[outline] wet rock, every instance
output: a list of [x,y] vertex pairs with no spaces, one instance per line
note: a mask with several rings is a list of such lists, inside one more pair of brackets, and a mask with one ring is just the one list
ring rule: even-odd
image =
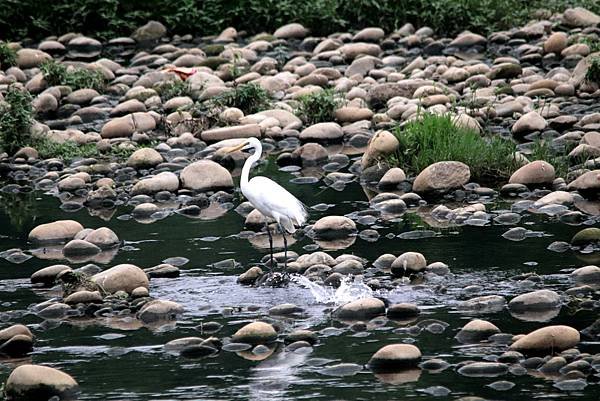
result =
[[194,345],[198,345],[202,344],[205,340],[199,337],[186,337],[184,338],[180,338],[170,341],[163,346],[164,350],[168,352],[181,352],[185,348]]
[[177,267],[170,264],[163,263],[156,266],[150,268],[144,269],[145,273],[151,278],[174,278],[180,276],[180,269]]
[[179,188],[179,179],[173,172],[162,172],[150,178],[141,180],[134,185],[131,191],[132,195],[145,194],[152,194],[163,191],[174,192]]
[[391,319],[401,319],[399,320],[413,318],[420,314],[420,310],[417,305],[409,303],[401,303],[395,304],[389,306],[386,313],[386,316]]
[[576,190],[586,197],[592,198],[596,198],[600,190],[600,170],[595,170],[586,172],[567,185],[568,190]]
[[78,391],[78,383],[69,375],[57,369],[39,365],[24,364],[19,366],[12,371],[5,384],[5,392],[7,400],[13,401],[24,400],[48,400],[56,397],[60,400],[68,400],[75,399]]
[[141,169],[155,167],[163,161],[162,155],[155,150],[151,148],[143,148],[135,151],[128,159],[126,165],[137,169]]
[[120,241],[116,234],[110,229],[106,227],[102,227],[95,230],[93,230],[85,236],[85,241],[93,244],[97,246],[102,249],[108,249],[119,245]]
[[525,114],[519,118],[512,128],[512,134],[518,136],[522,136],[528,133],[535,131],[540,131],[546,128],[547,124],[546,120],[536,111],[532,111]]
[[288,303],[284,304],[277,305],[269,309],[269,314],[272,315],[284,316],[288,316],[296,314],[303,312],[302,308],[294,304]]
[[244,125],[231,126],[227,127],[213,128],[202,132],[201,137],[203,141],[213,142],[230,139],[239,138],[261,137],[261,127],[257,124],[246,124]]
[[489,296],[484,296],[472,298],[459,304],[459,309],[474,312],[481,312],[486,313],[490,312],[499,311],[503,309],[506,302],[505,298],[501,296],[497,295],[487,295]]
[[186,188],[198,191],[204,191],[224,189],[229,189],[233,188],[233,181],[230,172],[220,165],[210,160],[202,160],[193,163],[184,168],[180,176],[183,187]]
[[71,220],[60,220],[55,222],[40,225],[36,227],[29,233],[28,237],[29,241],[36,243],[48,244],[65,242],[73,238],[79,231],[83,230],[83,226],[78,222]]
[[403,170],[399,168],[395,167],[388,170],[380,180],[378,184],[378,188],[393,188],[398,186],[398,185],[406,180],[406,176]]
[[340,140],[343,136],[343,132],[341,127],[338,123],[326,122],[324,123],[318,123],[311,126],[303,130],[300,134],[300,138],[302,141],[309,142],[315,141],[316,142],[324,142]]
[[585,284],[595,284],[600,283],[600,268],[596,266],[591,265],[589,266],[585,266],[577,269],[572,272],[570,276],[572,280],[578,283]]
[[250,323],[241,328],[232,336],[232,340],[236,342],[251,344],[263,344],[273,342],[277,337],[277,333],[271,324],[258,321],[256,322]]
[[315,143],[306,143],[300,147],[295,150],[292,154],[292,159],[297,159],[302,166],[312,166],[324,163],[328,160],[328,155],[327,151],[324,147],[319,144]]
[[72,269],[68,266],[59,264],[46,267],[39,270],[32,274],[30,279],[33,284],[40,284],[44,286],[51,286],[55,284],[56,279],[58,275],[64,271],[71,271]]
[[102,288],[102,290],[110,293],[114,293],[118,291],[124,291],[130,294],[136,287],[143,287],[148,288],[149,286],[148,278],[144,271],[135,265],[127,264],[119,264],[107,270],[92,276],[91,280]]
[[492,362],[473,362],[465,365],[458,369],[458,373],[464,376],[471,377],[488,377],[499,376],[508,373],[508,366],[502,363]]
[[417,366],[421,359],[421,351],[416,346],[409,344],[390,344],[379,349],[371,358],[368,363],[369,368],[374,371],[393,371],[400,370]]
[[496,334],[500,332],[499,328],[493,324],[487,321],[478,319],[474,319],[468,323],[457,333],[456,337],[458,341],[465,344],[470,343],[475,343],[486,340],[492,335]]
[[339,319],[358,320],[368,319],[385,314],[385,304],[380,299],[374,298],[363,298],[346,304],[337,309],[334,313]]
[[131,296],[134,298],[144,298],[149,296],[149,291],[147,288],[143,287],[137,287],[131,292]]
[[148,218],[160,210],[158,206],[152,203],[143,203],[136,206],[135,207],[132,211],[132,215],[136,218]]
[[460,162],[450,161],[443,161],[431,165],[425,168],[415,179],[413,185],[413,191],[419,193],[425,193],[435,191],[446,191],[455,188],[460,187],[468,182],[470,178],[470,168],[465,164]]
[[512,174],[509,180],[509,184],[517,184],[530,185],[534,184],[540,185],[544,184],[549,185],[555,180],[555,170],[552,165],[544,161],[536,160],[525,165]]
[[93,303],[101,303],[103,299],[99,291],[92,291],[83,290],[72,293],[63,300],[66,304]]
[[72,240],[65,245],[62,251],[64,256],[68,257],[87,256],[91,255],[95,255],[101,252],[101,249],[97,246],[89,242],[82,240],[74,239],[76,240]]
[[285,338],[285,343],[292,343],[300,341],[306,342],[311,345],[317,344],[318,340],[317,334],[312,331],[308,330],[304,330],[296,330],[288,334]]
[[0,344],[0,356],[4,356],[12,358],[16,358],[25,356],[33,351],[33,341],[32,337],[27,335],[21,334],[17,334],[6,341]]
[[237,282],[243,285],[252,285],[263,275],[263,271],[259,267],[255,266],[249,269],[238,277]]
[[349,218],[342,216],[325,216],[317,221],[313,226],[313,230],[319,238],[326,239],[335,239],[348,237],[356,232],[356,224]]
[[401,255],[395,259],[391,266],[391,270],[392,274],[396,276],[400,276],[412,274],[425,270],[427,263],[425,257],[421,253],[415,252],[406,252]]
[[558,326],[548,326],[534,331],[526,335],[513,343],[510,347],[511,350],[515,350],[525,354],[534,354],[554,352],[571,348],[577,345],[580,340],[580,335],[578,331],[568,326],[560,325]]
[[511,312],[519,313],[537,311],[551,309],[555,309],[560,307],[560,297],[556,292],[549,290],[539,290],[520,295],[514,298],[508,303],[508,307]]
[[145,323],[154,323],[164,321],[175,320],[178,316],[184,312],[184,307],[175,302],[166,300],[155,300],[147,303],[141,308],[137,315],[138,319]]

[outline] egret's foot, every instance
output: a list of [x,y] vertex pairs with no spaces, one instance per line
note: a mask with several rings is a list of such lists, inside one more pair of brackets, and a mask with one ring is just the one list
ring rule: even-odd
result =
[[285,287],[289,284],[290,280],[289,273],[285,272],[286,273],[270,271],[260,277],[256,282],[257,287],[261,286],[272,287]]

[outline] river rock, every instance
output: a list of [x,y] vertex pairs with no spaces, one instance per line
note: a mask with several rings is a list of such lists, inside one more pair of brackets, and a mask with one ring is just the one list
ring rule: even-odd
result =
[[421,253],[415,252],[406,252],[401,255],[397,257],[394,261],[391,266],[391,271],[393,275],[398,276],[408,275],[417,273],[426,269],[427,263],[425,257]]
[[596,25],[600,24],[600,16],[584,8],[580,7],[576,7],[574,8],[570,8],[564,11],[563,16],[564,21],[568,26],[575,27],[587,27]]
[[75,256],[84,256],[95,255],[101,252],[101,249],[97,246],[91,243],[84,240],[75,239],[68,242],[64,247],[62,251],[64,256],[68,257]]
[[374,371],[396,371],[417,366],[421,359],[421,351],[416,346],[409,344],[390,344],[379,349],[371,358],[368,363],[369,368]]
[[64,299],[64,303],[71,305],[82,303],[84,304],[91,303],[102,303],[103,299],[101,294],[97,291],[93,291],[81,290],[82,291],[77,291],[71,294]]
[[398,139],[391,133],[387,131],[378,131],[369,141],[367,149],[363,155],[361,161],[362,168],[364,169],[372,165],[384,156],[389,155],[397,151],[399,144]]
[[313,226],[313,230],[318,237],[324,239],[332,239],[345,238],[356,232],[356,224],[350,219],[344,216],[325,216],[317,221]]
[[167,31],[165,26],[162,23],[152,20],[144,25],[136,29],[136,31],[130,36],[135,40],[142,43],[146,42],[150,42],[157,41],[166,35]]
[[155,323],[161,321],[175,320],[178,316],[184,312],[184,307],[175,302],[166,300],[156,300],[146,303],[140,310],[137,316],[143,323]]
[[508,367],[506,364],[495,362],[473,362],[465,365],[458,369],[458,373],[464,376],[471,377],[490,377],[502,375],[508,373]]
[[28,69],[38,67],[45,61],[52,59],[50,55],[40,50],[24,48],[17,51],[16,54],[16,62],[18,67],[22,69]]
[[107,270],[92,276],[91,280],[100,286],[105,291],[109,293],[114,293],[118,291],[124,291],[130,294],[136,287],[143,287],[148,288],[149,284],[148,277],[141,268],[131,264],[119,264]]
[[579,192],[584,196],[590,198],[596,198],[600,190],[600,170],[593,170],[583,174],[573,181],[567,185],[568,190],[575,190]]
[[546,310],[551,309],[555,309],[560,307],[560,296],[554,291],[544,289],[522,294],[514,298],[508,303],[508,307],[511,312],[517,312],[515,313]]
[[513,126],[512,131],[513,135],[523,136],[528,133],[535,131],[540,131],[546,128],[547,124],[546,120],[536,111],[532,111],[521,116]]
[[596,266],[590,265],[589,266],[585,266],[577,269],[572,272],[570,276],[572,280],[577,283],[584,284],[600,284],[600,268]]
[[69,266],[60,264],[46,267],[39,270],[32,274],[30,278],[32,284],[40,284],[47,287],[54,285],[56,280],[57,276],[64,271],[68,271],[72,270]]
[[263,322],[257,321],[248,324],[239,329],[232,337],[232,341],[242,343],[253,344],[251,345],[270,343],[277,339],[277,333],[271,324]]
[[162,162],[163,162],[163,158],[160,153],[155,150],[151,148],[143,148],[135,151],[127,160],[126,165],[137,169],[141,169],[155,167]]
[[315,143],[311,142],[303,145],[298,148],[291,154],[294,159],[299,159],[301,166],[312,166],[321,164],[327,161],[329,156],[327,151],[322,145]]
[[383,188],[393,188],[398,186],[398,185],[406,180],[406,174],[401,168],[395,167],[388,170],[379,181],[378,187]]
[[150,278],[174,278],[180,276],[180,269],[177,267],[166,263],[165,263],[149,268],[143,270]]
[[85,236],[84,240],[97,246],[102,249],[108,249],[119,245],[120,241],[116,234],[110,229],[106,227],[102,227],[95,230],[93,230]]
[[4,356],[12,358],[24,357],[25,356],[33,351],[33,340],[31,336],[19,334],[12,337],[8,340],[0,344],[0,356]]
[[229,171],[220,165],[210,160],[201,160],[191,164],[184,168],[180,175],[181,180],[183,187],[197,191],[204,191],[224,189],[233,189],[233,180]]
[[257,124],[247,124],[243,125],[239,125],[224,127],[214,128],[201,132],[201,139],[204,141],[213,142],[231,139],[240,138],[261,137],[261,127]]
[[568,326],[560,325],[555,326],[548,326],[534,331],[526,335],[519,339],[510,346],[510,349],[526,354],[534,354],[555,352],[560,351],[574,347],[580,342],[580,335],[578,331]]
[[468,323],[457,333],[456,338],[458,341],[465,344],[470,343],[475,343],[486,340],[492,335],[500,333],[500,329],[493,324],[487,321],[479,319],[474,319]]
[[509,180],[509,184],[537,185],[550,184],[555,180],[555,170],[553,166],[547,162],[540,160],[531,162],[520,168],[512,174]]
[[470,178],[470,167],[463,163],[454,161],[444,161],[432,164],[421,171],[414,181],[413,186],[413,191],[419,193],[425,193],[435,191],[444,191],[459,187],[467,183]]
[[260,267],[254,266],[249,269],[238,277],[237,282],[243,285],[253,285],[256,281],[260,277],[263,275],[263,271]]
[[279,27],[273,34],[274,37],[281,39],[302,39],[307,35],[309,31],[302,25],[298,23],[292,23]]
[[413,318],[419,315],[420,311],[417,305],[409,303],[401,303],[395,304],[389,306],[386,313],[386,316],[391,319],[408,319]]
[[356,300],[341,306],[334,313],[339,319],[354,320],[359,320],[370,319],[374,317],[384,315],[385,313],[385,304],[380,299],[374,298],[365,298]]
[[8,401],[20,401],[29,400],[33,401],[42,400],[48,400],[56,396],[60,400],[69,400],[76,399],[76,395],[78,391],[78,383],[69,375],[57,369],[39,365],[24,364],[19,366],[12,371],[7,380],[4,389]]
[[83,230],[83,226],[79,223],[73,220],[61,220],[54,222],[40,225],[36,227],[29,233],[28,237],[29,241],[36,243],[50,244],[53,243],[61,243],[71,239],[80,231]]
[[148,194],[152,194],[163,191],[174,192],[179,188],[179,178],[173,172],[162,172],[152,177],[141,180],[134,185],[131,191],[131,195]]
[[344,135],[341,127],[339,124],[331,122],[324,122],[315,124],[304,129],[300,134],[300,140],[307,142],[324,142],[340,140]]
[[135,132],[143,132],[152,130],[156,128],[156,121],[151,114],[142,112],[137,112],[121,117],[114,118],[106,123],[102,128],[100,133],[102,138],[106,138],[110,139],[113,138],[130,137]]
[[546,53],[554,53],[559,54],[567,47],[568,43],[568,37],[566,33],[562,32],[553,32],[544,43],[543,48]]

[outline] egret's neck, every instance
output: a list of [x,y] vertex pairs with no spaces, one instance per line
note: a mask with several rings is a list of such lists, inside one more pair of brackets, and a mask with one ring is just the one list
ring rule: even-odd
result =
[[248,184],[250,171],[253,164],[259,160],[260,160],[262,152],[262,147],[260,144],[254,147],[254,154],[250,155],[244,164],[242,171],[241,177],[241,181],[240,185],[242,189]]

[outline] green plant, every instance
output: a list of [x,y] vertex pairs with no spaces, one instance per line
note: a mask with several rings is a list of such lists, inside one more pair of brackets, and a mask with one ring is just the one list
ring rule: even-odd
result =
[[179,79],[175,80],[165,81],[155,85],[155,89],[163,101],[163,102],[175,97],[186,96],[191,96],[191,87],[189,83],[182,80]]
[[596,36],[584,36],[579,39],[579,43],[581,43],[586,44],[589,48],[591,53],[592,53],[600,51],[600,39]]
[[207,105],[209,109],[214,108],[218,109],[232,107],[238,108],[244,112],[244,114],[253,114],[268,109],[271,105],[271,100],[269,94],[263,88],[258,85],[253,83],[234,86],[232,90],[227,91],[209,100]]
[[334,112],[341,104],[341,100],[336,97],[336,93],[331,89],[326,89],[321,91],[316,92],[303,96],[299,97],[296,113],[301,120],[307,125],[311,125],[322,122],[334,121]]
[[595,56],[590,59],[588,69],[585,76],[585,80],[589,82],[594,83],[600,84],[600,56]]
[[0,68],[5,69],[12,66],[16,65],[16,54],[15,50],[10,47],[6,42],[0,42]]
[[54,60],[48,60],[41,64],[40,69],[45,79],[49,86],[64,85],[68,86],[75,90],[86,88],[94,89],[98,91],[102,91],[106,84],[104,76],[100,70],[90,70],[83,68],[68,68],[63,64],[59,63]]
[[7,153],[12,154],[20,148],[29,144],[31,136],[30,131],[31,124],[33,120],[32,115],[31,95],[27,91],[19,89],[14,86],[10,86],[4,96],[4,100],[0,105],[0,145]]
[[480,182],[496,183],[505,179],[516,170],[518,166],[514,157],[515,145],[512,141],[501,138],[497,136],[484,137],[474,130],[455,125],[450,115],[437,115],[425,113],[402,127],[397,127],[395,133],[399,146],[397,153],[390,158],[390,163],[399,166],[409,173],[417,174],[431,164],[442,161],[459,161],[469,165],[473,179]]

